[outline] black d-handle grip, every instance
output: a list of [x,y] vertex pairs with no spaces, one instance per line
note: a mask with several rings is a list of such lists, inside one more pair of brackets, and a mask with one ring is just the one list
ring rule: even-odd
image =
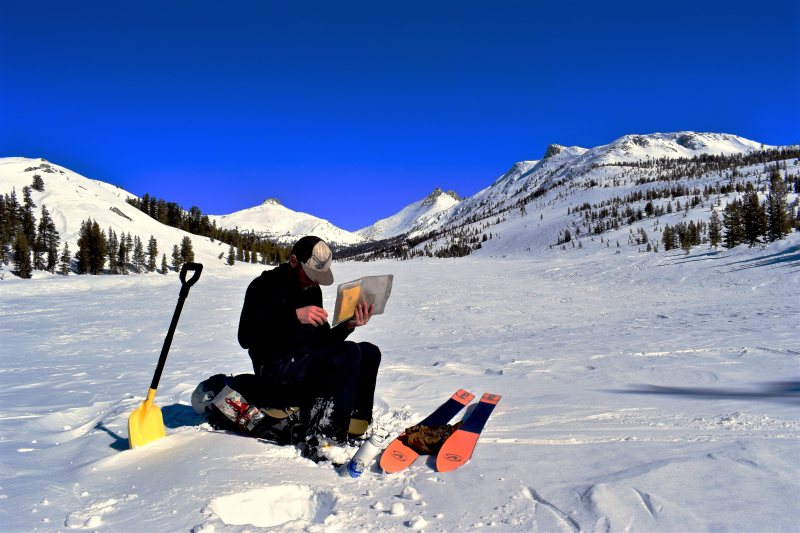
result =
[[[188,296],[189,290],[199,279],[203,269],[203,265],[199,263],[184,263],[181,270],[179,277],[182,284],[180,296],[184,298]],[[191,278],[187,282],[186,277],[188,271],[195,271]]]
[[[180,275],[180,279],[183,284],[188,284],[190,287],[195,284],[200,277],[201,273],[203,269],[203,265],[199,263],[184,263],[181,270]],[[195,271],[194,275],[186,282],[186,275],[188,271]]]

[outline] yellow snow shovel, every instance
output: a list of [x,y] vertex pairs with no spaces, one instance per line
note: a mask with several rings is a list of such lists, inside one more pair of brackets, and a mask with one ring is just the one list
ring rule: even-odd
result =
[[[177,305],[166,337],[152,382],[145,401],[131,413],[128,423],[129,445],[130,449],[141,446],[166,436],[161,410],[153,403],[160,378],[162,373],[184,302],[191,287],[198,281],[204,265],[197,263],[184,263],[179,276],[182,284]],[[187,282],[186,277],[187,271],[194,271],[193,276]]]

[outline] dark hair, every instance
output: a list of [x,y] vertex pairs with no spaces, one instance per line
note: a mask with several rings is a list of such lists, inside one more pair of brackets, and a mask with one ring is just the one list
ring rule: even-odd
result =
[[295,243],[290,253],[291,255],[295,255],[299,261],[305,263],[310,259],[314,246],[323,239],[315,236],[305,236]]

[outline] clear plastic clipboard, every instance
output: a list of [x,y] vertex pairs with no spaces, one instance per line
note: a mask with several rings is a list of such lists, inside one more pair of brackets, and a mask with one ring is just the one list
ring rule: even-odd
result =
[[383,313],[392,288],[393,275],[368,276],[352,281],[340,284],[337,289],[337,295],[333,318],[333,327],[354,317],[356,306],[365,302],[369,305],[374,305],[374,315]]

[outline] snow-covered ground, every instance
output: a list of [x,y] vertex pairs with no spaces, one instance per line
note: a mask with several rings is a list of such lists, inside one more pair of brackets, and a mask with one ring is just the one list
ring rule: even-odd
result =
[[[178,276],[57,276],[35,271],[33,280],[7,279],[0,284],[0,372],[0,529],[7,531],[64,531],[70,528],[100,531],[287,531],[453,531],[479,528],[498,531],[796,531],[800,522],[800,417],[797,394],[735,394],[730,391],[764,392],[769,381],[800,381],[799,234],[764,249],[740,247],[723,252],[696,246],[688,256],[681,251],[642,253],[623,245],[620,255],[602,246],[492,257],[488,246],[479,254],[460,259],[334,264],[337,282],[372,274],[393,273],[395,286],[386,311],[350,338],[376,343],[384,352],[376,399],[376,420],[395,434],[421,418],[459,388],[503,395],[468,464],[451,473],[437,473],[434,461],[421,458],[404,472],[384,476],[375,465],[359,480],[340,477],[332,467],[302,459],[294,449],[208,429],[188,404],[196,383],[217,372],[250,372],[249,358],[235,340],[244,289],[263,267],[252,265],[209,269],[189,294],[157,395],[169,436],[141,449],[127,450],[127,418],[146,393],[178,295]],[[625,394],[648,386],[671,387],[670,394]],[[332,308],[335,286],[324,289],[326,308]],[[695,387],[722,393],[700,395]]]

